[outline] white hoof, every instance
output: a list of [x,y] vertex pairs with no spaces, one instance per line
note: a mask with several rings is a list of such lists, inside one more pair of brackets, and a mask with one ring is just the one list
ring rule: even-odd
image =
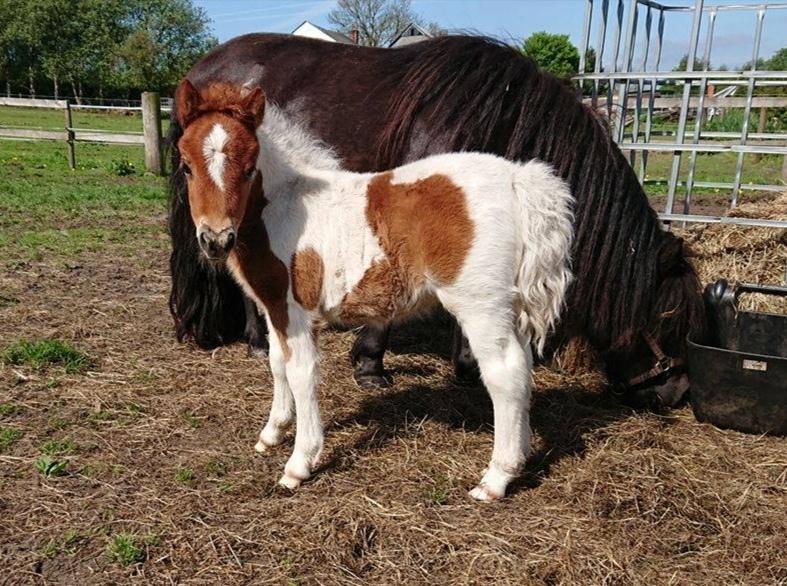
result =
[[481,484],[470,490],[469,495],[475,500],[483,502],[491,502],[499,500],[504,496],[501,494],[497,493],[485,484]]
[[295,490],[301,485],[302,481],[301,479],[291,476],[290,476],[285,473],[278,482],[279,485],[290,490]]
[[270,448],[260,439],[258,439],[258,440],[254,447],[254,450],[259,453],[264,453],[268,452]]

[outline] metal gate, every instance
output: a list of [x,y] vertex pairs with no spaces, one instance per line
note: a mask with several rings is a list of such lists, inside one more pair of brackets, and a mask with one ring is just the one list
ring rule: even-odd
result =
[[[606,112],[614,138],[629,159],[643,186],[659,181],[647,178],[649,152],[673,153],[667,184],[666,203],[660,215],[663,221],[716,222],[769,227],[787,227],[787,219],[766,220],[691,213],[695,188],[710,188],[729,192],[728,203],[732,209],[745,197],[741,191],[780,192],[787,190],[787,132],[750,132],[750,122],[754,108],[787,108],[787,90],[780,96],[758,96],[756,88],[787,88],[787,71],[757,71],[764,22],[768,13],[787,9],[787,3],[707,5],[699,0],[692,6],[672,6],[648,0],[587,0],[580,53],[579,75],[575,78],[592,107]],[[717,16],[728,11],[747,13],[753,17],[751,68],[745,71],[708,71]],[[660,71],[664,34],[670,15],[689,12],[693,20],[686,50],[687,58],[686,71]],[[778,155],[784,158],[781,184],[742,184],[742,178],[746,156]],[[735,174],[732,183],[695,180],[698,153],[724,153],[736,153]],[[702,129],[706,113],[722,104],[744,109],[741,132],[712,132]],[[653,130],[654,117],[669,105],[677,111],[677,129],[673,131]],[[588,50],[592,46],[595,53],[595,66],[588,72]],[[685,153],[688,157],[687,174],[681,179],[681,160]],[[671,98],[661,95],[666,87],[678,92]],[[722,92],[709,96],[709,89],[726,85]],[[745,90],[745,97],[729,97],[739,89]],[[696,58],[701,58],[702,70],[694,71]],[[702,57],[698,52],[701,36],[703,40]],[[673,135],[674,141],[655,140]],[[675,198],[681,188],[682,203]],[[595,24],[595,43],[590,44]]]

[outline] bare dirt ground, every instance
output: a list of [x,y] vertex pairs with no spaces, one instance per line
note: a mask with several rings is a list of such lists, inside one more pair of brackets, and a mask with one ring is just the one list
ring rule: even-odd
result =
[[[46,261],[10,265],[0,277],[5,296],[20,301],[0,305],[0,338],[5,344],[17,339],[62,338],[85,350],[96,362],[86,373],[71,376],[55,366],[42,370],[4,365],[0,378],[0,403],[8,405],[0,422],[22,434],[0,456],[0,584],[405,584],[787,584],[787,440],[719,430],[695,421],[688,406],[665,415],[631,412],[607,393],[598,375],[566,377],[542,367],[537,370],[533,412],[535,447],[526,473],[505,501],[485,506],[466,497],[491,453],[491,405],[482,388],[453,385],[446,355],[449,333],[440,321],[398,332],[387,363],[396,384],[388,390],[359,390],[353,385],[347,355],[353,333],[328,332],[321,336],[323,360],[322,408],[326,429],[326,449],[318,475],[293,494],[274,487],[291,448],[291,440],[268,456],[256,455],[252,447],[269,408],[271,380],[266,364],[248,357],[242,344],[208,353],[175,342],[167,309],[166,236],[152,242],[141,240],[132,254],[114,249],[84,253],[69,263]],[[66,475],[46,479],[34,466],[44,443],[53,439],[72,442]],[[131,534],[141,554],[125,566],[107,552],[118,534]]]

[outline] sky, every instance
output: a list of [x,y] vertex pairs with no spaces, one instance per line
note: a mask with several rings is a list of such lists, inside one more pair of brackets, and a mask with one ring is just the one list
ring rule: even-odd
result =
[[[545,31],[569,35],[576,46],[580,45],[586,0],[412,0],[412,9],[427,22],[433,22],[450,31],[477,32],[517,44],[534,32]],[[220,42],[248,32],[272,32],[289,33],[305,20],[330,29],[328,14],[335,5],[335,0],[195,0],[196,4],[204,8],[213,23],[214,31]],[[711,61],[713,68],[723,64],[733,69],[751,60],[756,11],[721,12],[717,18]],[[691,26],[691,14],[670,13],[666,15],[665,39],[660,70],[670,70],[687,51]],[[766,15],[760,56],[766,58],[787,44],[787,14],[786,10],[769,10]],[[709,1],[704,5],[761,4],[762,0]],[[691,6],[693,2],[685,0],[666,0],[665,5]],[[595,43],[597,28],[595,19],[591,31],[591,42]],[[700,39],[700,55],[704,44],[705,20]],[[635,54],[635,64],[641,61],[639,46]],[[610,7],[617,5],[615,0],[610,0]],[[594,2],[600,6],[601,0]]]

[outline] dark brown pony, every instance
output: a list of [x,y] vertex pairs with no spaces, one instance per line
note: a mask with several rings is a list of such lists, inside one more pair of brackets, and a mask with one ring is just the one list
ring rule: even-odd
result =
[[[573,268],[576,278],[564,314],[561,339],[582,335],[601,353],[612,381],[631,388],[658,389],[663,396],[679,396],[686,386],[685,375],[679,378],[687,334],[703,336],[704,314],[699,283],[680,240],[662,229],[633,171],[594,113],[582,104],[571,87],[539,69],[516,50],[486,38],[448,36],[394,50],[358,47],[270,33],[241,36],[215,49],[193,68],[187,77],[198,89],[214,82],[261,86],[271,101],[332,148],[347,170],[380,171],[435,153],[465,150],[492,152],[514,160],[540,159],[551,164],[568,182],[576,199]],[[174,172],[171,185],[172,290],[170,304],[179,339],[190,338],[205,348],[247,337],[254,348],[264,346],[264,329],[229,276],[200,260],[182,174]],[[352,352],[358,380],[382,381],[382,355],[387,344],[388,331],[365,329]],[[182,131],[174,121],[170,138],[174,145]],[[172,148],[173,169],[179,169],[179,152]],[[468,359],[468,352],[458,345],[455,357]]]

